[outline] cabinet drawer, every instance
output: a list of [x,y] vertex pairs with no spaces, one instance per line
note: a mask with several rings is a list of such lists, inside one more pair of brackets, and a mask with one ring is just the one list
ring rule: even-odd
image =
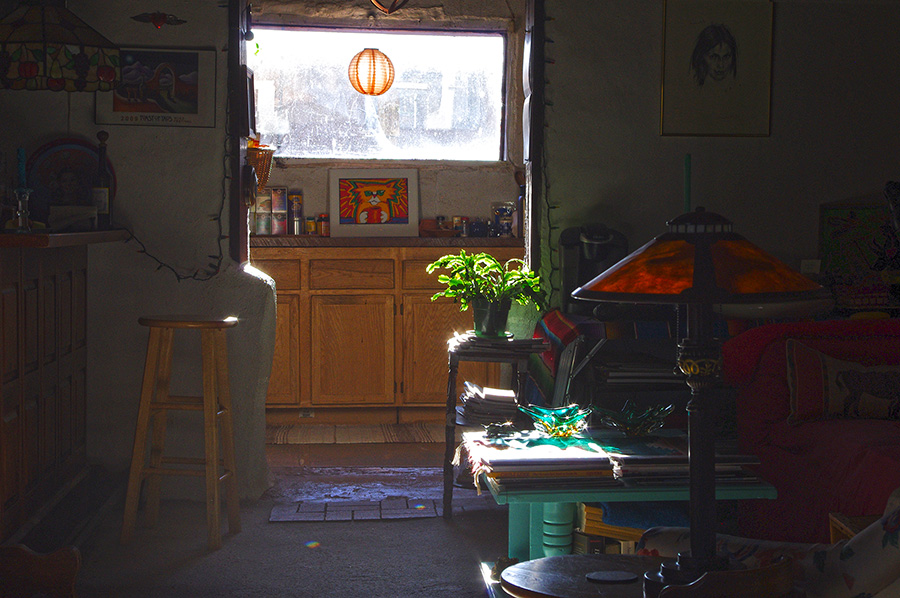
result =
[[446,274],[447,270],[438,270],[430,274],[426,273],[426,267],[434,260],[404,260],[402,263],[402,284],[404,289],[419,289],[438,290],[445,287],[438,282],[438,275],[442,273]]
[[425,267],[433,261],[431,260],[403,260],[402,272],[403,274],[403,289],[432,289],[437,290],[445,287],[437,281],[438,274],[446,274],[447,270],[438,270],[430,274],[425,271]]
[[300,260],[259,260],[253,262],[256,268],[272,277],[276,283],[276,290],[297,290],[301,288],[300,267]]
[[310,261],[310,288],[318,290],[323,289],[393,289],[395,285],[394,280],[394,261],[390,259],[376,260],[315,259]]

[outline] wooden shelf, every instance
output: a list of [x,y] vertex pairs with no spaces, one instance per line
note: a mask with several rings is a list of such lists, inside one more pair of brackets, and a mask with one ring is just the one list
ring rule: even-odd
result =
[[124,229],[116,229],[116,230],[67,233],[42,233],[38,232],[26,233],[4,232],[0,234],[0,248],[53,248],[75,246],[123,240],[129,239],[130,233]]
[[512,237],[396,237],[321,237],[313,235],[264,235],[257,236],[251,235],[250,240],[250,248],[271,247],[382,247],[430,247],[463,248],[475,246],[487,248],[494,247],[524,247],[524,239]]

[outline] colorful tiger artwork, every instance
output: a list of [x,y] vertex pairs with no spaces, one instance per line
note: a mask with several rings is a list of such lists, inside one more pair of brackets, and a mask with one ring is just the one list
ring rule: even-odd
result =
[[408,208],[408,178],[386,178],[384,179],[340,179],[339,192],[340,222],[347,224],[407,224],[409,219]]

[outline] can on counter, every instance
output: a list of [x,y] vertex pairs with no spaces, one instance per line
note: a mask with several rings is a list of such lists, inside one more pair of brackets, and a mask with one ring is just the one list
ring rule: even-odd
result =
[[315,235],[316,233],[317,227],[315,219],[313,216],[307,216],[305,223],[305,233],[308,235]]
[[453,216],[452,219],[452,229],[454,230],[461,231],[462,229],[462,216]]
[[330,228],[329,215],[326,213],[320,213],[316,220],[317,229],[317,233],[319,236],[326,237],[330,236]]
[[461,228],[460,237],[468,237],[470,228],[469,218],[464,216],[461,219]]

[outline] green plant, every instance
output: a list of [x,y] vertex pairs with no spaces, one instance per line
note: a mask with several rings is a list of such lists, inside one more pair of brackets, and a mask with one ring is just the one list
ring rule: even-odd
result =
[[544,305],[544,297],[540,287],[540,279],[538,274],[529,269],[523,260],[515,258],[502,263],[488,253],[471,254],[462,249],[459,254],[452,254],[443,256],[427,266],[425,271],[432,273],[439,268],[449,270],[449,274],[439,274],[438,281],[448,287],[432,295],[432,300],[442,297],[449,297],[460,302],[460,311],[466,310],[472,301],[486,301],[492,303],[499,303],[513,300],[522,305],[527,305],[530,301],[539,311]]

